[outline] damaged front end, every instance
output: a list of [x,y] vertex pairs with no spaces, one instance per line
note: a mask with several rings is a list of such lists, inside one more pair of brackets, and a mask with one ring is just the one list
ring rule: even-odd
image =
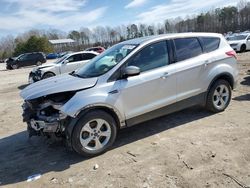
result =
[[34,135],[40,136],[46,136],[50,137],[51,136],[64,137],[65,127],[67,124],[70,118],[66,115],[61,112],[60,109],[74,94],[74,92],[66,92],[64,93],[54,94],[47,96],[31,100],[26,100],[22,106],[23,110],[23,121],[27,123],[27,128],[30,137]]

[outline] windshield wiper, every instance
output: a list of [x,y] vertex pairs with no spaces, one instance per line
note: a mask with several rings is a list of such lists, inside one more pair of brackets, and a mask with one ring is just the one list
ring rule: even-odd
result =
[[74,71],[73,71],[70,73],[68,74],[71,75],[75,77],[84,78],[86,78],[86,76],[80,75],[78,74]]

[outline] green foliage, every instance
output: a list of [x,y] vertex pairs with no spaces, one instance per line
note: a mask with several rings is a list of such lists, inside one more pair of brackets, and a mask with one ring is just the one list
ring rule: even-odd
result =
[[23,53],[34,52],[41,52],[48,53],[53,51],[53,49],[51,45],[49,43],[48,39],[45,37],[31,36],[27,41],[23,42],[18,42],[14,51],[14,55],[16,56]]

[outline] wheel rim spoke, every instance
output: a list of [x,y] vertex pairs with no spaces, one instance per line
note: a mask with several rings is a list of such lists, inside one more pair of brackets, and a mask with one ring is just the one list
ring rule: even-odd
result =
[[101,131],[99,134],[100,136],[109,137],[111,135],[111,131],[109,130],[105,131]]
[[93,132],[93,129],[91,128],[89,123],[85,125],[82,129],[82,131],[85,131],[91,133]]
[[89,136],[87,139],[83,139],[81,136],[80,141],[83,147],[89,146],[88,145],[92,139],[93,138]]
[[96,120],[97,124],[96,130],[99,131],[100,131],[101,127],[105,124],[105,121],[101,119],[97,119],[99,120]]
[[99,138],[96,138],[95,141],[95,147],[93,147],[97,150],[103,147],[102,143],[100,142]]

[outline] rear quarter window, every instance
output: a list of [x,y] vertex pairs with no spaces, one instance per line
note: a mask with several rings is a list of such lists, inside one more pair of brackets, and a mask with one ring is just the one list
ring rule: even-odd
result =
[[177,61],[181,61],[198,56],[198,55],[202,54],[202,49],[199,41],[198,38],[177,38],[179,39],[174,39],[175,49],[176,55],[176,59]]
[[220,38],[214,37],[203,37],[199,38],[201,39],[203,45],[204,51],[208,53],[209,52],[210,52],[214,51],[218,49],[220,44]]

